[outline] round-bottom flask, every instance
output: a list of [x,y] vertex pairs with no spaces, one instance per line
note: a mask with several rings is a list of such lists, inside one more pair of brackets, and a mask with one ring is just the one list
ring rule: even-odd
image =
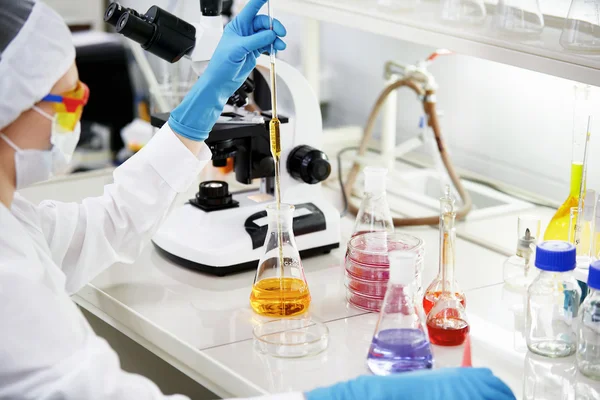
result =
[[470,329],[465,310],[460,299],[453,293],[447,292],[443,292],[434,306],[429,313],[427,319],[427,327],[431,343],[442,346],[457,346],[463,344],[469,333]]

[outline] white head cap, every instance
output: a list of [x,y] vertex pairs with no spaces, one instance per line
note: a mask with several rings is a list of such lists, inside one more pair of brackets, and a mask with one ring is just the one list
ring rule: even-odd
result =
[[75,60],[75,51],[70,31],[61,17],[44,3],[32,0],[0,0],[0,60],[0,130],[10,124],[23,112],[29,109],[43,98],[67,71]]
[[388,253],[389,265],[390,263],[389,281],[394,284],[409,285],[415,280],[416,253],[398,250],[396,251],[391,251]]
[[386,191],[386,183],[387,169],[383,168],[375,167],[366,167],[363,171],[365,178],[365,192],[370,193],[378,193]]

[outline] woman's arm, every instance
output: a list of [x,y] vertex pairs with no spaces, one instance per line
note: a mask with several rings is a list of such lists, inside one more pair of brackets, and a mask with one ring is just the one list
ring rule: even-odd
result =
[[201,142],[195,142],[176,135],[166,123],[143,149],[114,171],[114,183],[106,186],[102,196],[83,200],[82,204],[44,201],[36,207],[40,225],[48,243],[54,262],[61,267],[67,278],[66,286],[69,293],[74,293],[106,268],[117,262],[132,263],[161,222],[177,194],[187,190],[211,157],[209,149]]

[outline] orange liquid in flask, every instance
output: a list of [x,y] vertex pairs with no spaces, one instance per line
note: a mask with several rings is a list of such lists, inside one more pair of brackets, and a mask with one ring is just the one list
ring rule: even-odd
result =
[[[427,292],[423,299],[423,306],[426,316],[434,306],[436,301],[442,294],[441,290],[436,292]],[[455,296],[459,299],[463,307],[466,307],[466,300],[464,294],[461,292],[455,292]]]
[[261,315],[271,317],[287,317],[301,314],[308,309],[311,299],[308,287],[302,279],[285,277],[283,278],[272,278],[264,279],[256,283],[253,288],[250,299],[251,306],[255,312]]

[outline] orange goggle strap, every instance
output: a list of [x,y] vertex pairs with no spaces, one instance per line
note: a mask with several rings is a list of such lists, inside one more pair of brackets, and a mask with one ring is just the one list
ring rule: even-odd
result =
[[78,108],[86,105],[88,101],[89,97],[89,88],[84,83],[80,81],[75,89],[62,95],[58,95],[50,94],[41,99],[43,101],[64,104],[66,111],[72,113],[76,112]]

